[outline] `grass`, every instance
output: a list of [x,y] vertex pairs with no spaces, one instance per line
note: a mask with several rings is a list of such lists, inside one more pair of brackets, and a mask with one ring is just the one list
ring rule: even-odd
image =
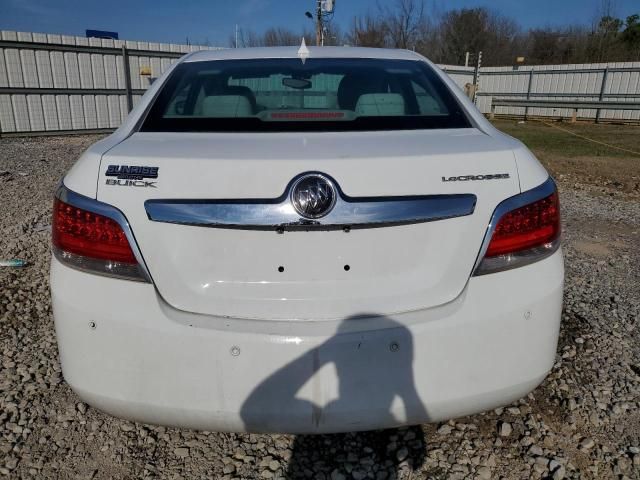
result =
[[640,126],[578,123],[574,124],[564,123],[553,123],[558,127],[592,139],[639,153],[634,154],[589,141],[538,121],[528,121],[522,124],[512,120],[495,120],[494,125],[500,130],[524,142],[556,179],[567,182],[586,184],[600,188],[608,188],[636,195],[640,192]]
[[559,123],[554,124],[561,128],[595,140],[637,152],[638,156],[633,154],[588,141],[584,139],[569,134],[539,121],[528,121],[522,124],[512,120],[497,120],[493,122],[495,126],[504,132],[521,140],[533,151],[539,154],[550,155],[558,155],[564,157],[579,157],[583,156],[594,157],[640,157],[640,126],[603,124]]

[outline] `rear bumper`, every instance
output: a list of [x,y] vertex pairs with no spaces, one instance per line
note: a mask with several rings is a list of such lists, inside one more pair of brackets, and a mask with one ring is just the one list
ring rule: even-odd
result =
[[452,303],[431,309],[386,316],[365,312],[360,317],[333,321],[260,321],[195,315],[177,311],[160,299],[152,286],[91,275],[67,268],[53,258],[51,269],[52,298],[60,356],[65,379],[84,401],[110,414],[143,422],[217,431],[320,433],[374,429],[436,421],[462,416],[509,403],[528,393],[544,379],[555,358],[561,313],[563,276],[562,254],[560,250],[544,261],[509,271],[471,278],[464,292]]

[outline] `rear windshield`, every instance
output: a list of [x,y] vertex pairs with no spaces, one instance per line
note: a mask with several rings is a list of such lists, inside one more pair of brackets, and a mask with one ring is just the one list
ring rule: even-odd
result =
[[186,62],[179,65],[162,88],[140,130],[165,132],[182,131],[236,131],[241,132],[280,131],[338,131],[466,128],[470,126],[468,119],[448,88],[428,64],[420,61],[376,59],[308,59],[304,61],[296,59],[263,59]]

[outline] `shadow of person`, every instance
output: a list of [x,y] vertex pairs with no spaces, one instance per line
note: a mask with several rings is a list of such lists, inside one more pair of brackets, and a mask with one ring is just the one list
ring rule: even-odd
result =
[[[409,472],[419,470],[425,461],[425,441],[422,426],[417,425],[404,428],[325,435],[299,435],[295,437],[291,455],[285,476],[286,479],[319,478],[334,480],[349,478],[373,478],[377,480],[392,480],[409,476]],[[423,478],[417,475],[412,478]]]
[[[303,434],[295,438],[286,478],[311,478],[322,472],[326,478],[364,477],[373,474],[370,478],[396,478],[399,468],[419,469],[424,460],[424,435],[420,427],[397,429],[398,426],[419,424],[428,421],[428,415],[415,387],[413,369],[413,344],[411,332],[397,321],[378,315],[364,314],[345,319],[339,325],[334,335],[321,344],[311,347],[304,353],[269,376],[253,390],[241,407],[241,416],[247,431]],[[313,343],[313,336],[299,341]],[[343,432],[331,435],[306,435]]]

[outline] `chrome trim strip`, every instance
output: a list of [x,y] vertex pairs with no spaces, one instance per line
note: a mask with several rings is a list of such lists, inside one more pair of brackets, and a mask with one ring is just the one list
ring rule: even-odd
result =
[[61,183],[57,189],[55,197],[68,204],[109,218],[117,222],[124,232],[135,256],[146,282],[153,283],[149,272],[147,268],[138,245],[136,241],[129,223],[124,214],[118,209],[110,205],[74,192]]
[[[196,226],[219,228],[253,230],[274,230],[278,232],[291,231],[359,229],[414,224],[470,215],[474,212],[477,196],[470,194],[382,197],[349,197],[343,193],[334,181],[338,193],[334,207],[325,217],[314,219],[304,218],[294,210],[289,194],[291,187],[299,177],[296,177],[289,185],[283,195],[275,199],[228,200],[221,199],[201,200],[165,200],[161,199],[147,200],[144,205],[150,221]],[[304,175],[318,172],[305,172]]]
[[503,215],[512,210],[519,208],[547,197],[557,190],[555,182],[550,175],[546,181],[534,188],[508,198],[500,203],[495,209],[492,215],[487,229],[478,255],[472,271],[472,276],[477,275],[477,270],[485,255],[498,222]]

